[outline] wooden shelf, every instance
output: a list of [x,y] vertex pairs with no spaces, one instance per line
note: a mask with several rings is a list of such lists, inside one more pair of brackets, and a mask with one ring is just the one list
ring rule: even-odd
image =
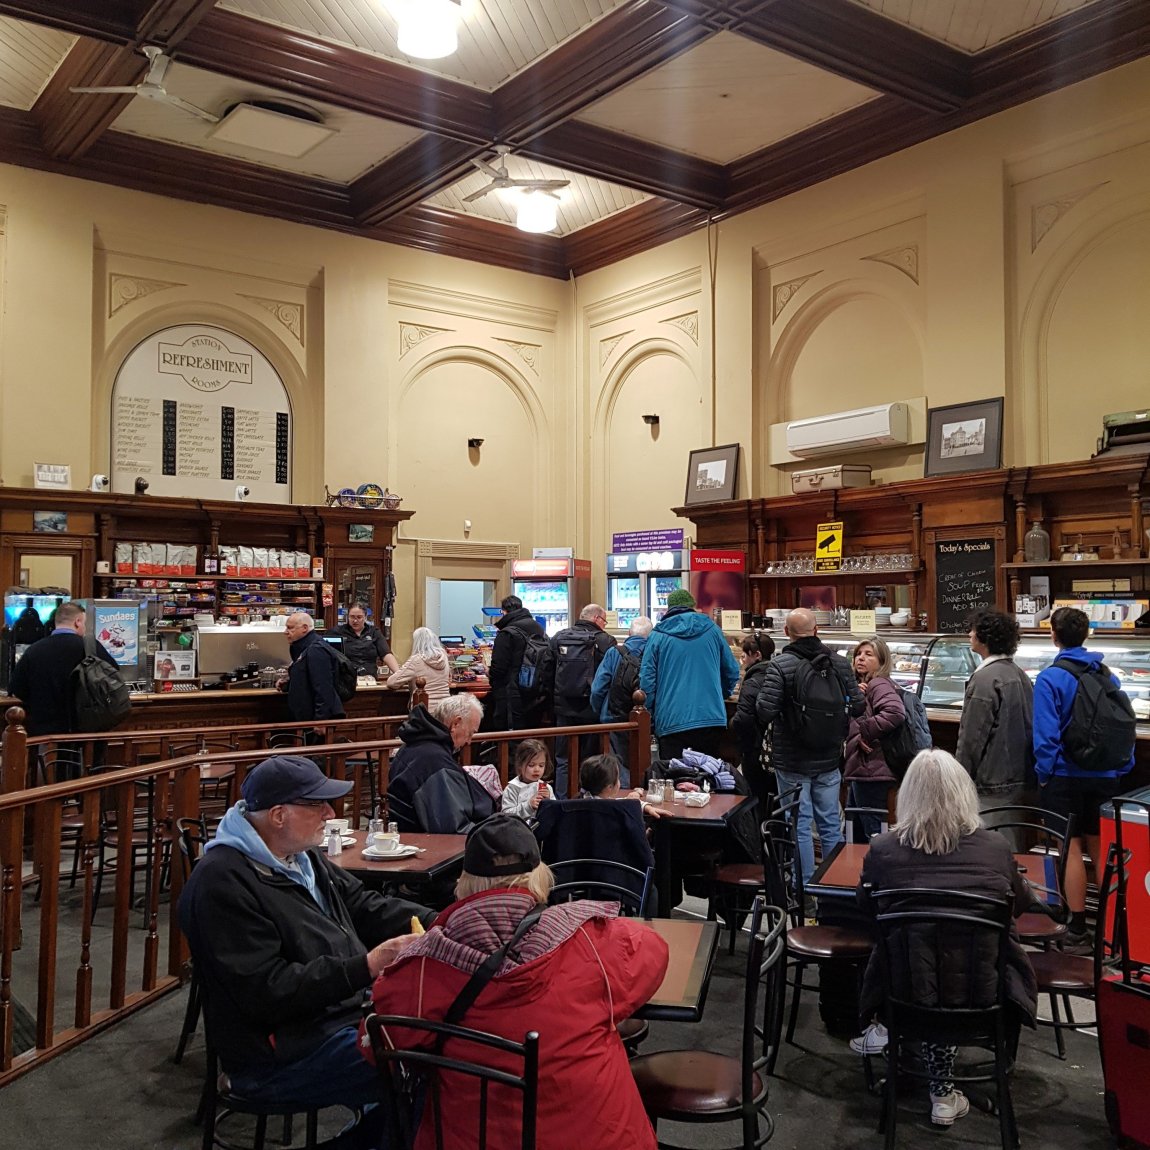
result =
[[826,572],[779,573],[751,573],[749,579],[834,579],[847,577],[852,578],[856,577],[873,582],[881,582],[880,577],[891,575],[916,574],[921,570],[921,566],[914,567]]
[[[122,573],[99,574],[94,577],[97,581],[120,579],[138,582],[143,579],[182,583],[203,582],[231,582],[260,583],[305,583],[318,584],[326,581],[321,578],[294,576],[248,576],[209,574],[185,575],[149,575]],[[162,588],[147,588],[147,590],[171,590]]]
[[1150,559],[1130,559],[1114,560],[1107,560],[1028,562],[1003,564],[1003,570],[1072,570],[1077,571],[1109,568],[1136,567],[1150,566]]

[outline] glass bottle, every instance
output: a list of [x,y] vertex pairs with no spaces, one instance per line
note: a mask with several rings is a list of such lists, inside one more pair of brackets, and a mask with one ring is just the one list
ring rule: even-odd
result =
[[1024,537],[1024,558],[1026,562],[1041,563],[1050,562],[1050,537],[1039,521],[1035,521]]

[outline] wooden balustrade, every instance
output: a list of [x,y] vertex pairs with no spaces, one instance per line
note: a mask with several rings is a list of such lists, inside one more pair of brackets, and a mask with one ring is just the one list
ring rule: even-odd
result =
[[[80,778],[25,787],[28,750],[53,740],[26,738],[21,707],[6,712],[0,764],[0,1087],[176,988],[185,975],[188,952],[174,911],[185,880],[175,833],[176,820],[200,816],[202,754],[110,767]],[[525,737],[568,741],[569,761],[577,764],[580,736],[597,736],[606,749],[611,732],[626,732],[633,779],[645,774],[650,764],[650,718],[637,694],[635,708],[625,723],[480,734],[478,741],[494,744],[499,777],[506,784],[512,745]],[[323,763],[330,774],[346,778],[350,766],[373,762],[380,801],[386,803],[388,756],[402,744],[396,739],[370,738],[308,746],[305,753]],[[113,824],[118,831],[114,849],[110,945],[96,945],[106,933],[92,931],[101,852],[109,852],[106,832]],[[80,811],[77,876],[81,897],[61,897],[61,820],[66,804]],[[247,770],[267,755],[266,745],[210,752],[211,766],[232,765],[235,795]],[[133,903],[134,826],[142,814],[149,838],[146,843],[142,905]],[[186,730],[68,737],[83,744],[133,736],[189,739]],[[32,1012],[34,1039],[29,1049],[14,1049],[17,1011]],[[22,871],[28,858],[42,880],[38,904],[23,890]],[[360,811],[361,770],[354,769],[354,791],[334,806]],[[367,719],[306,725],[343,732]],[[67,1024],[62,1024],[63,1000],[69,999]],[[571,771],[572,794],[577,786],[577,770]]]

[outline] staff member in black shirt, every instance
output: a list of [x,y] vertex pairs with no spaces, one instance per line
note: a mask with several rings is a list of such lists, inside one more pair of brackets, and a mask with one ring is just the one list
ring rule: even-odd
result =
[[360,604],[355,604],[349,610],[346,624],[339,626],[334,633],[342,639],[342,652],[360,673],[374,673],[377,663],[383,662],[391,673],[399,671],[399,665],[380,630],[367,622],[366,609]]

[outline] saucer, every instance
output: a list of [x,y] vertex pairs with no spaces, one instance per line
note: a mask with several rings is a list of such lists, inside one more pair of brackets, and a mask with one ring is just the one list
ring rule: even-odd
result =
[[343,846],[347,847],[354,846],[357,841],[354,835],[346,834],[341,836]]
[[412,856],[420,851],[417,846],[410,844],[402,844],[396,851],[386,852],[380,852],[371,847],[365,848],[361,853],[364,858],[377,861],[388,861]]

